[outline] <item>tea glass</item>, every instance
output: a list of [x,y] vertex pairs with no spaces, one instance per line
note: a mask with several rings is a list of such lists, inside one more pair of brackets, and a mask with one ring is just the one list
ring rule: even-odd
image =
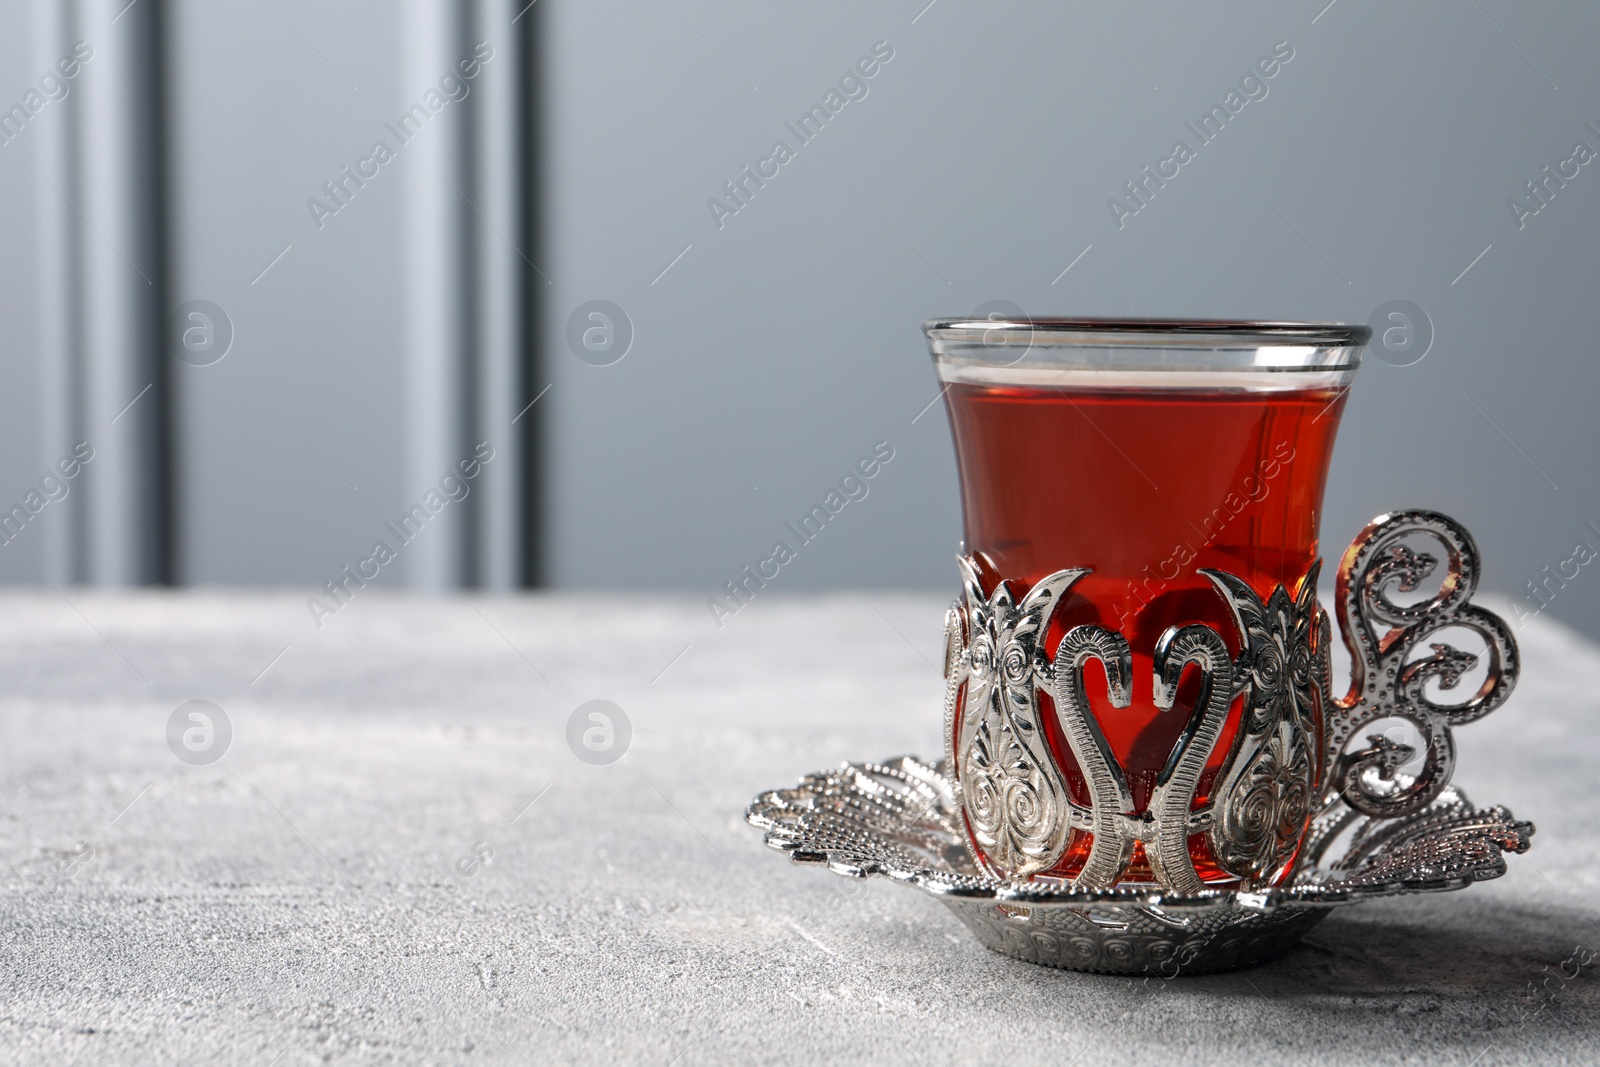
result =
[[1358,325],[1167,320],[936,320],[925,325],[956,443],[965,536],[961,567],[964,593],[947,622],[946,745],[973,857],[989,875],[1096,889],[1147,883],[1180,893],[1275,886],[1287,880],[1327,782],[1326,621],[1316,602],[1318,529],[1329,463],[1347,395],[1370,330]]

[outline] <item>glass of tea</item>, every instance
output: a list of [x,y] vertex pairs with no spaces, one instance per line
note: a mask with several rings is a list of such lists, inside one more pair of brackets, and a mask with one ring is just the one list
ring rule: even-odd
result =
[[[1320,709],[1305,674],[1316,671],[1315,569],[1324,485],[1339,422],[1369,329],[1360,326],[1175,320],[972,319],[931,321],[924,327],[943,388],[958,462],[965,541],[961,564],[966,595],[949,622],[947,744],[975,859],[992,876],[1063,881],[1091,888],[1147,883],[1183,890],[1268,887],[1286,877],[1312,814],[1322,758]],[[1273,669],[1284,677],[1279,721],[1244,731],[1247,676],[1270,689]],[[1266,617],[1262,651],[1242,658],[1244,628],[1261,622]]]

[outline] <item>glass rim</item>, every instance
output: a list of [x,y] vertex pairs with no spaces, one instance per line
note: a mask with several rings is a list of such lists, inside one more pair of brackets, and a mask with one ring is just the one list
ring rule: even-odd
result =
[[1052,317],[981,319],[968,317],[925,320],[923,330],[930,341],[994,343],[995,334],[1036,345],[1120,348],[1253,349],[1278,346],[1349,349],[1352,364],[1359,361],[1359,350],[1369,341],[1372,332],[1369,326],[1334,323],[1193,319],[1115,319]]

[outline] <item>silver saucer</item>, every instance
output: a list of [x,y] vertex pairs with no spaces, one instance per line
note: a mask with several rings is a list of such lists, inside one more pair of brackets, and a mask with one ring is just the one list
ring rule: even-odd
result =
[[1400,818],[1370,818],[1337,801],[1314,821],[1295,875],[1287,885],[1258,892],[1211,889],[1181,896],[1150,885],[1086,891],[1051,881],[1009,882],[986,877],[974,864],[962,835],[960,807],[944,768],[907,755],[881,763],[852,763],[804,777],[796,787],[762,793],[748,807],[746,820],[765,832],[766,843],[798,863],[819,864],[848,877],[882,876],[920,889],[947,904],[987,948],[1042,965],[1102,973],[1162,975],[1199,974],[1262,964],[1290,948],[1333,907],[1376,897],[1460,889],[1505,873],[1504,851],[1526,852],[1535,828],[1500,806],[1476,809],[1459,789],[1448,785],[1429,806]]

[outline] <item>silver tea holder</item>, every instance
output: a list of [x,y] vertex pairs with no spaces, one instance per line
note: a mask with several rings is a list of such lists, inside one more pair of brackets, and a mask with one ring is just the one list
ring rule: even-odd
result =
[[[1503,705],[1520,669],[1515,641],[1503,619],[1470,602],[1480,574],[1477,547],[1463,526],[1436,512],[1414,510],[1380,515],[1357,536],[1339,565],[1334,605],[1351,662],[1351,688],[1340,698],[1332,692],[1331,625],[1315,594],[1319,565],[1312,565],[1293,597],[1281,586],[1264,599],[1240,578],[1217,570],[1200,571],[1227,604],[1237,629],[1237,656],[1214,628],[1196,624],[1170,628],[1156,643],[1153,681],[1157,707],[1172,708],[1179,677],[1190,664],[1201,672],[1201,693],[1144,809],[1135,811],[1127,780],[1083,692],[1083,671],[1092,658],[1103,663],[1113,707],[1130,702],[1131,655],[1124,635],[1093,624],[1071,628],[1048,656],[1043,641],[1053,611],[1086,569],[1057,570],[1016,599],[1005,581],[985,596],[976,559],[961,559],[964,594],[946,619],[945,758],[931,765],[911,756],[880,763],[849,763],[757,797],[745,815],[778,851],[851,877],[884,876],[939,897],[991,949],[1040,964],[1113,974],[1202,973],[1263,963],[1289,948],[1331,908],[1378,896],[1454,890],[1505,873],[1504,852],[1526,852],[1534,829],[1502,807],[1476,808],[1450,781],[1455,765],[1454,731]],[[1074,800],[1065,773],[1046,742],[1040,694],[1049,694],[1057,724],[1088,787],[1089,803]],[[1421,743],[1422,768],[1413,776],[1399,770],[1420,753],[1379,733],[1351,752],[1360,731],[1389,718],[1411,723]],[[1236,702],[1240,720],[1205,804],[1195,805],[1196,790]],[[1202,833],[1227,882],[1203,882],[1189,854],[1189,838]],[[1086,859],[1072,877],[1051,877],[1076,830],[1092,835]],[[1392,594],[1413,594],[1439,569],[1440,557],[1410,546],[1419,537],[1442,547],[1444,571],[1435,594],[1403,603]],[[1452,691],[1481,661],[1485,679],[1463,702],[1439,703],[1427,690]],[[1447,629],[1472,631],[1486,649],[1474,656],[1438,638]],[[1154,882],[1130,882],[1125,878],[1136,844],[1144,850]]]

